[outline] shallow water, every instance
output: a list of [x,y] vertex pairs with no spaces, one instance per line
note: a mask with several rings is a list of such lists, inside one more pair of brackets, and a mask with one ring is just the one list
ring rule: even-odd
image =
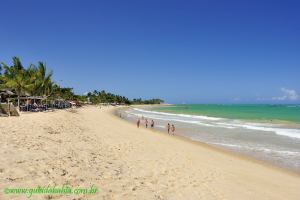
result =
[[[300,172],[300,125],[296,122],[292,122],[286,123],[286,121],[282,122],[274,118],[274,120],[266,122],[265,120],[252,120],[227,118],[216,116],[208,116],[196,114],[179,113],[169,112],[163,107],[149,107],[145,108],[131,108],[118,111],[122,113],[122,117],[132,122],[136,122],[137,118],[153,119],[155,122],[155,128],[166,132],[166,128],[167,122],[176,125],[176,134],[186,137],[196,141],[200,141],[208,144],[213,145],[261,160],[268,161],[278,166]],[[145,121],[141,120],[141,125],[143,125]]]
[[155,110],[158,111],[179,114],[185,114],[218,117],[218,118],[237,119],[241,119],[248,120],[272,122],[277,121],[283,123],[300,123],[300,105],[288,105],[278,104],[280,105],[268,104],[259,105],[255,104],[241,104],[243,105],[235,104],[192,104],[190,105],[178,105],[166,106],[154,107]]

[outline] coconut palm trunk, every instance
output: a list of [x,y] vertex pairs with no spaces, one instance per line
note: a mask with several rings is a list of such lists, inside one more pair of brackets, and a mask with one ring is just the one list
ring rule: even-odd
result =
[[20,95],[18,95],[18,111],[20,111]]

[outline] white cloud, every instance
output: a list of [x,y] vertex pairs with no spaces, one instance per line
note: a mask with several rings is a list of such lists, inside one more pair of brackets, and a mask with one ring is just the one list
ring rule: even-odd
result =
[[283,88],[281,88],[282,93],[283,91],[283,96],[276,97],[272,97],[272,100],[296,100],[300,99],[300,97],[295,90],[291,89]]

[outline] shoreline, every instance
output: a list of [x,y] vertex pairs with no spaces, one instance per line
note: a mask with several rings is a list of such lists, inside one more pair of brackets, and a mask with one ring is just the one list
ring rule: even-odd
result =
[[[232,156],[237,158],[265,166],[282,172],[287,173],[291,175],[298,176],[300,179],[300,169],[299,171],[293,170],[289,168],[286,168],[275,165],[270,162],[266,160],[262,160],[254,158],[253,157],[238,153],[239,152],[231,151],[231,150],[216,146],[211,145],[203,142],[202,141],[194,140],[188,137],[180,135],[170,135],[160,130],[148,128],[141,126],[141,129],[155,133],[166,135],[179,140],[184,141],[193,145],[198,145],[202,147],[207,148],[216,152],[228,155],[228,156]],[[136,125],[128,120],[118,117],[115,112],[120,109],[125,109],[129,107],[124,107],[122,108],[115,108],[109,113],[118,119],[126,122],[132,125]]]
[[139,117],[143,116],[146,118],[153,119],[156,125],[155,129],[165,132],[164,131],[167,122],[171,123],[175,123],[177,134],[195,141],[200,142],[234,153],[267,163],[300,174],[299,163],[300,165],[300,157],[299,140],[293,140],[293,137],[298,137],[299,133],[299,129],[285,129],[274,124],[267,124],[265,127],[263,123],[252,124],[248,121],[233,120],[231,121],[219,118],[216,122],[212,119],[206,119],[205,116],[197,115],[194,118],[193,115],[176,114],[165,112],[159,112],[160,109],[155,109],[151,106],[137,107],[133,106],[126,111],[119,110],[124,113],[124,119],[131,121],[135,121]]

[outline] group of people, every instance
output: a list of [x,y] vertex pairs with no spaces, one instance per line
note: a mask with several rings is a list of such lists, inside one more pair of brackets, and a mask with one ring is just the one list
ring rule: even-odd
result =
[[[168,134],[171,134],[172,132],[173,136],[175,132],[175,128],[174,124],[172,124],[168,123],[166,129],[167,127]],[[142,121],[143,119],[145,123],[145,127],[148,128],[148,119],[144,119],[144,117],[142,117]],[[140,118],[138,118],[137,123],[137,128],[141,127],[140,126],[141,121]],[[151,120],[150,126],[152,127],[150,128],[154,128],[154,120]]]
[[170,123],[169,122],[167,125],[168,134],[170,134],[170,129],[172,133],[174,136],[175,128],[174,124],[170,125]]
[[[148,119],[145,119],[145,127],[148,128]],[[141,121],[139,118],[137,122],[137,127],[139,128]],[[151,128],[154,128],[154,122],[155,121],[151,120],[151,125],[150,123]],[[143,120],[143,119],[142,118],[142,120]]]

